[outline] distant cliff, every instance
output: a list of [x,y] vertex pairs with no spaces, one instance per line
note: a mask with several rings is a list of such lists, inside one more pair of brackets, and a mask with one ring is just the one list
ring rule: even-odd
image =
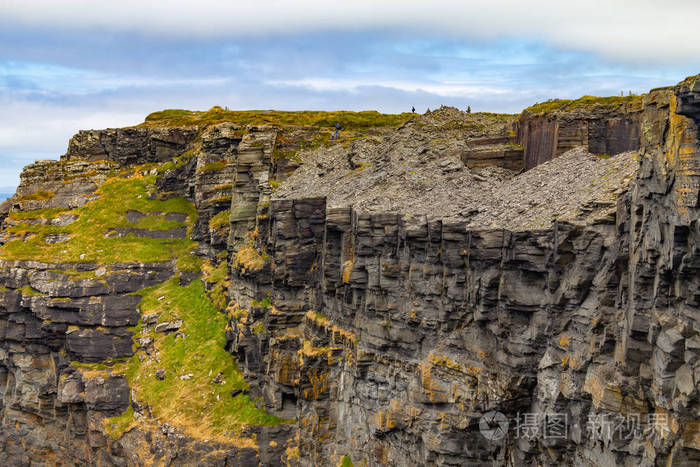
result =
[[[132,128],[80,131],[59,161],[39,161],[25,168],[16,194],[0,206],[0,463],[6,465],[696,465],[700,460],[700,173],[700,76],[642,96],[552,101],[533,106],[519,115],[467,114],[446,107],[425,115],[333,112],[162,111]],[[344,128],[339,139],[329,139],[336,121]]]

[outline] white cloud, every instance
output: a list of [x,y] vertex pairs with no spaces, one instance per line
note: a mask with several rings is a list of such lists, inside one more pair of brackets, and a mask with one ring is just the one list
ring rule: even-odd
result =
[[521,0],[459,1],[357,0],[350,2],[330,2],[326,0],[302,0],[298,1],[260,0],[255,2],[222,0],[181,1],[177,0],[163,1],[121,0],[117,2],[95,2],[91,0],[4,0],[0,6],[0,22],[26,27],[133,31],[143,34],[172,37],[222,37],[298,33],[333,30],[392,29],[410,34],[421,32],[444,34],[459,37],[489,38],[507,36],[536,38],[561,47],[595,52],[616,60],[636,62],[648,61],[686,63],[696,61],[700,53],[700,29],[696,26],[700,13],[700,3],[696,0],[590,0],[583,2]]
[[6,88],[11,90],[13,86],[7,86],[2,83],[20,80],[33,91],[40,89],[42,93],[47,94],[53,93],[67,95],[84,95],[106,90],[114,90],[125,87],[164,87],[181,85],[200,86],[220,85],[226,83],[227,78],[165,78],[159,77],[155,78],[123,74],[106,73],[41,63],[31,63],[10,61],[6,62],[0,61],[0,90]]
[[296,80],[283,80],[269,81],[265,84],[276,86],[306,87],[318,91],[355,91],[363,87],[383,87],[408,92],[424,92],[440,96],[447,96],[468,97],[478,95],[502,95],[511,93],[507,89],[472,83],[450,82],[431,82],[372,79],[312,78],[307,78]]
[[[143,121],[144,115],[143,111],[126,111],[112,107],[108,109],[100,109],[97,104],[91,108],[77,108],[73,106],[48,105],[43,103],[6,99],[0,99],[0,103],[4,111],[0,115],[0,151],[25,152],[34,151],[38,153],[43,153],[60,148],[66,149],[69,137],[81,129],[92,128],[119,127],[137,124]],[[61,153],[53,153],[56,158]]]

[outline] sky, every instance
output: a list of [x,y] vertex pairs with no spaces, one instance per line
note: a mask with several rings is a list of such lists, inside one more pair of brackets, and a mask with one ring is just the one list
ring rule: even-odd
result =
[[17,185],[22,167],[38,159],[56,159],[65,152],[69,138],[80,129],[117,127],[141,123],[150,112],[167,108],[205,110],[217,105],[238,109],[321,110],[375,110],[392,113],[450,105],[475,111],[514,112],[549,98],[574,98],[584,95],[619,95],[620,91],[641,93],[655,87],[674,84],[687,76],[700,73],[700,3],[696,0],[589,0],[585,2],[489,0],[434,1],[356,0],[351,2],[259,0],[255,2],[224,0],[179,1],[1,0],[0,5],[0,189]]

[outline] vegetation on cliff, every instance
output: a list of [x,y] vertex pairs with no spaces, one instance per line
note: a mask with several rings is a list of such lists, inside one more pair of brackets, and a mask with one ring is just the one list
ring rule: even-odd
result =
[[[71,210],[45,210],[11,213],[8,218],[18,222],[4,230],[11,239],[0,248],[0,257],[10,260],[32,260],[53,263],[91,263],[104,264],[135,261],[143,263],[165,261],[187,255],[195,243],[187,238],[148,238],[149,232],[164,231],[179,227],[191,228],[198,216],[193,205],[183,198],[174,198],[164,201],[148,199],[155,175],[142,175],[138,173],[128,178],[116,177],[107,180],[96,192],[97,198],[80,208]],[[31,222],[32,219],[53,218],[63,214],[77,216],[77,220],[67,225],[47,225]],[[167,219],[166,214],[180,213],[186,216],[183,222]],[[145,214],[133,222],[129,222],[129,211]],[[57,236],[65,240],[52,243],[51,239]]]
[[[208,299],[202,281],[194,281],[187,286],[180,286],[176,277],[163,284],[138,292],[143,298],[141,304],[142,316],[157,315],[157,324],[181,320],[182,324],[178,331],[169,334],[155,331],[156,326],[137,325],[134,338],[136,342],[153,341],[150,355],[138,352],[125,363],[116,366],[114,371],[123,371],[139,404],[148,404],[154,417],[182,429],[195,438],[232,442],[239,434],[244,425],[274,425],[283,421],[256,408],[247,393],[248,386],[233,358],[225,349],[226,316]],[[124,423],[134,411],[127,411],[125,415],[106,420],[105,425],[116,438],[135,421]],[[163,376],[155,377],[160,370]]]
[[416,115],[411,113],[393,114],[383,114],[376,111],[363,111],[359,112],[343,111],[283,111],[261,110],[239,111],[226,110],[216,106],[207,111],[194,111],[178,109],[169,109],[152,113],[147,116],[142,126],[207,126],[227,122],[235,123],[242,126],[255,125],[300,126],[333,127],[338,123],[343,129],[354,130],[385,126],[396,126],[412,118]]
[[642,100],[643,95],[636,95],[618,96],[609,96],[605,97],[585,95],[577,99],[551,99],[541,103],[538,103],[523,110],[523,114],[539,114],[563,111],[570,111],[579,109],[594,108],[599,111],[610,110],[628,104]]
[[230,284],[228,273],[228,265],[225,256],[220,263],[216,267],[209,261],[204,262],[202,266],[203,279],[206,285],[208,297],[219,310],[223,310],[227,307],[228,291]]
[[[105,431],[116,440],[135,425],[145,429],[157,428],[157,423],[167,423],[200,440],[214,440],[254,448],[254,439],[240,433],[245,425],[275,425],[283,421],[257,408],[248,395],[248,386],[233,357],[225,350],[227,316],[220,311],[226,304],[226,260],[213,267],[194,254],[198,243],[189,238],[198,216],[195,206],[183,197],[160,200],[153,196],[158,169],[151,164],[108,178],[95,192],[91,201],[76,209],[44,209],[10,212],[5,234],[8,241],[0,248],[0,258],[11,260],[31,260],[52,263],[91,263],[109,268],[111,264],[129,262],[150,263],[177,260],[177,271],[204,271],[204,278],[210,286],[209,295],[200,279],[182,287],[177,276],[164,283],[135,293],[141,296],[139,324],[133,328],[134,355],[126,359],[112,359],[99,363],[72,362],[85,378],[124,374],[132,392],[132,403],[124,413],[104,420]],[[73,280],[98,279],[96,270],[56,270]],[[177,322],[176,331],[163,331],[162,326]],[[22,293],[27,296],[39,295],[27,285]],[[145,405],[154,418],[143,417]],[[216,222],[224,224],[228,217],[222,215]]]
[[256,271],[262,269],[267,261],[269,260],[269,256],[265,250],[264,246],[259,248],[256,244],[256,241],[259,235],[257,229],[246,233],[246,241],[244,245],[239,248],[234,258],[233,265],[236,268],[240,268],[244,271]]

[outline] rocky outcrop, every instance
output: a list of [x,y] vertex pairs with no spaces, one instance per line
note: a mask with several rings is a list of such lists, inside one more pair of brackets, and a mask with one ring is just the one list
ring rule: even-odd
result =
[[22,172],[20,184],[15,195],[4,203],[8,211],[12,209],[26,211],[38,209],[75,208],[82,206],[93,198],[92,194],[119,166],[113,162],[104,160],[91,162],[83,160],[74,161],[38,161],[26,167]]
[[[158,181],[158,188],[162,197],[183,196],[192,198],[200,216],[193,235],[194,240],[205,240],[200,247],[209,246],[210,251],[201,250],[202,254],[213,256],[225,249],[230,233],[229,216],[238,216],[243,225],[233,227],[234,235],[242,236],[254,223],[260,190],[265,189],[269,192],[268,178],[272,152],[275,145],[276,132],[265,128],[247,127],[224,123],[205,130],[199,137],[194,147],[179,158],[177,163],[163,169]],[[245,193],[249,176],[254,178],[251,194]],[[248,199],[253,199],[252,207]]]
[[163,162],[168,161],[184,152],[189,144],[193,141],[199,130],[195,127],[178,127],[168,128],[135,127],[121,129],[87,130],[81,131],[70,140],[67,152],[61,159],[68,161],[78,159],[92,161],[110,160],[116,162],[121,166],[149,162]]
[[[320,128],[244,125],[234,121],[198,126],[158,126],[156,121],[134,128],[79,132],[60,162],[41,161],[25,169],[17,195],[1,207],[0,274],[0,463],[7,465],[335,465],[351,460],[357,465],[696,465],[700,460],[700,137],[700,89],[694,77],[675,86],[628,99],[571,101],[535,106],[520,116],[465,114],[448,107],[390,128],[329,144]],[[191,316],[221,326],[190,350],[195,364],[225,345],[247,380],[223,394],[216,389],[242,375],[236,370],[167,366],[185,342],[206,331],[193,325]],[[484,209],[455,214],[477,191],[518,212],[489,220]],[[242,425],[215,419],[231,429],[212,438],[203,428],[221,408],[258,413]],[[196,428],[183,422],[187,414],[166,410],[144,395],[147,389],[181,404],[197,398]],[[552,170],[572,170],[568,158],[587,158],[571,176],[585,181],[565,203]],[[100,199],[126,189],[138,200],[97,213]],[[556,157],[575,146],[585,147],[525,174],[513,175]],[[318,136],[307,152],[290,134]],[[548,204],[576,208],[572,216],[539,207]],[[631,150],[608,163],[587,153],[611,155]],[[93,236],[77,246],[78,224]],[[213,304],[220,309],[212,314],[191,314]],[[530,207],[534,223],[516,221]],[[112,250],[126,257],[149,260],[115,260]]]
[[[74,262],[49,262],[33,260],[33,251],[22,253],[17,241],[44,235],[45,242],[72,248],[70,239],[90,234],[72,229],[87,213],[111,218],[129,227],[106,228],[92,244],[96,250],[112,239],[112,248],[123,248],[118,241],[137,238],[154,248],[197,238],[203,256],[213,257],[226,246],[228,224],[223,235],[209,225],[218,212],[228,217],[231,205],[233,165],[238,159],[238,151],[263,151],[250,131],[237,126],[224,125],[198,135],[197,128],[104,130],[79,133],[71,142],[67,155],[59,161],[40,161],[25,168],[17,194],[5,204],[2,244],[15,246],[27,260],[0,260],[0,453],[1,465],[143,465],[148,462],[165,465],[226,465],[275,464],[282,458],[291,429],[287,424],[277,427],[251,426],[230,442],[195,438],[176,424],[152,419],[151,409],[131,387],[123,371],[110,370],[130,358],[153,356],[153,339],[136,340],[135,335],[144,320],[140,292],[179,274],[181,281],[192,281],[193,272],[183,270],[176,257],[164,262],[86,262],[84,258],[95,253],[89,249],[74,252]],[[153,177],[158,176],[157,191],[150,193],[153,199],[174,200],[178,195],[191,199],[199,222],[189,228],[189,215],[182,212],[130,209],[121,215],[119,205],[108,206],[109,214],[87,205],[87,211],[76,210],[105,195],[98,190],[108,180]],[[145,424],[131,427],[114,439],[110,419],[128,411]],[[182,325],[182,320],[158,322],[158,315],[146,317],[157,332],[174,335]],[[153,163],[146,173],[138,170],[146,163]],[[264,140],[270,133],[260,132],[260,138]],[[57,233],[68,227],[71,233]],[[180,332],[177,339],[188,337]]]
[[524,165],[523,148],[514,142],[514,137],[498,137],[475,139],[468,140],[468,149],[462,153],[461,158],[462,162],[471,170],[487,167],[499,167],[518,172],[524,169]]
[[594,98],[590,96],[574,101],[555,101],[538,105],[524,111],[520,117],[517,126],[518,142],[523,146],[525,168],[530,169],[564,153],[577,146],[583,146],[591,153],[613,155],[629,151],[636,151],[643,147],[648,149],[659,148],[663,143],[665,127],[668,120],[668,106],[673,94],[671,88],[660,88],[642,96],[631,96],[627,98]]
[[[693,83],[682,83],[665,102],[648,97],[649,114],[636,115],[649,129],[643,143],[614,121],[605,123],[607,131],[620,131],[630,137],[620,148],[643,147],[639,178],[617,199],[617,214],[582,225],[559,223],[538,231],[475,230],[458,223],[417,223],[396,214],[362,214],[349,209],[326,209],[323,199],[272,200],[268,214],[258,219],[259,247],[271,260],[259,269],[234,266],[230,297],[243,311],[232,315],[231,345],[251,382],[251,393],[263,397],[268,411],[298,418],[300,458],[324,466],[345,457],[372,465],[531,465],[695,465],[700,459],[698,440],[698,286],[698,137]],[[495,411],[508,426],[503,432],[487,429]],[[588,143],[592,149],[611,135],[604,132]],[[270,305],[259,306],[266,295]]]
[[133,342],[131,328],[139,322],[138,305],[141,297],[126,294],[163,281],[172,274],[172,269],[161,265],[127,265],[105,283],[87,280],[73,282],[70,277],[60,272],[66,265],[3,261],[0,265],[5,289],[0,300],[0,381],[2,388],[0,442],[3,447],[0,460],[4,465],[28,465],[58,459],[70,465],[86,465],[98,463],[91,448],[104,448],[108,437],[95,428],[102,417],[121,414],[129,405],[129,386],[121,375],[105,378],[85,372],[70,362],[99,362],[133,355]]

